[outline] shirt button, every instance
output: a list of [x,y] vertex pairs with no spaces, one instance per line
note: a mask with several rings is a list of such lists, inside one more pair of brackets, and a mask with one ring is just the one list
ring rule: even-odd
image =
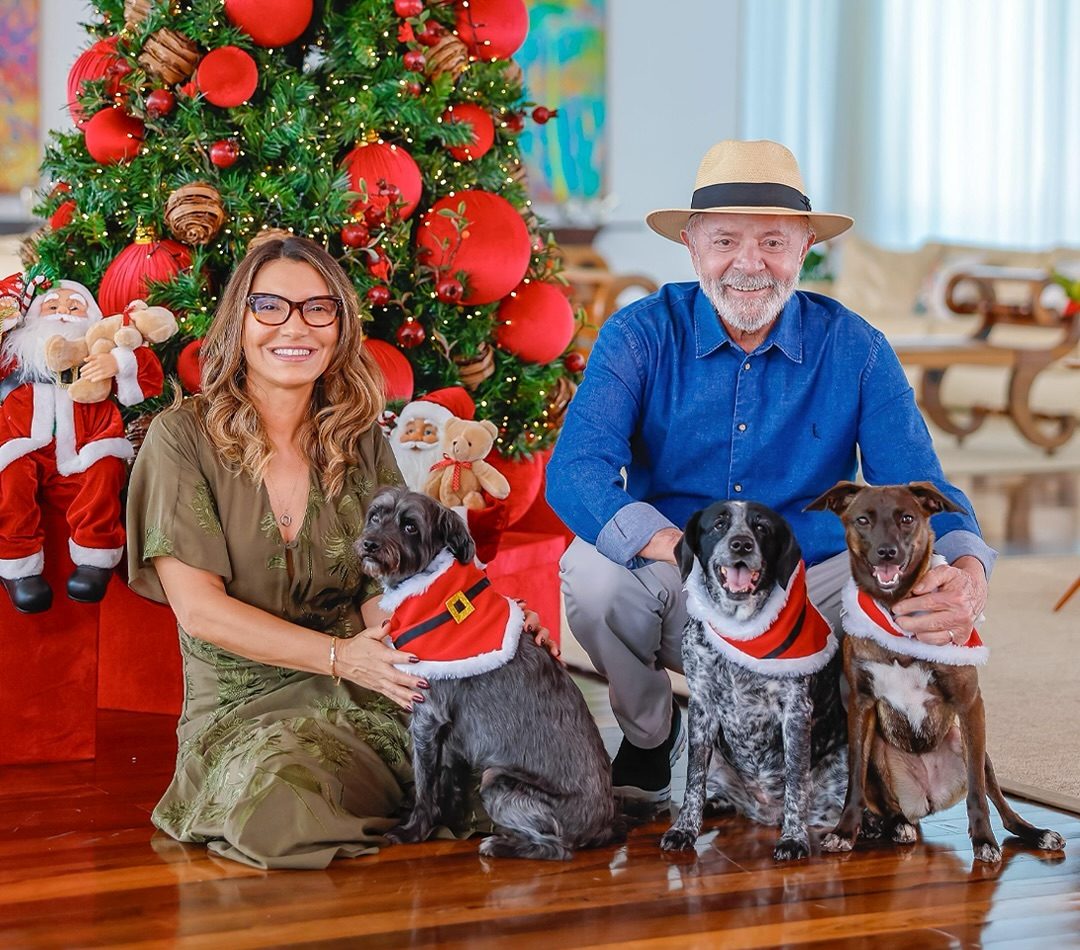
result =
[[740,493],[742,492],[742,485],[738,483],[733,486],[735,492]]
[[745,362],[743,368],[745,370],[749,370],[750,368],[750,362]]
[[746,423],[741,423],[738,425],[738,429],[741,433],[742,432],[746,431],[747,427]]

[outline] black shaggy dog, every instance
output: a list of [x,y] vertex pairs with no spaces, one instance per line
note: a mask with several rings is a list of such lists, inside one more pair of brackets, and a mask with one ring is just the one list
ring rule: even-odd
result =
[[474,543],[462,518],[430,497],[398,488],[385,488],[374,497],[358,547],[364,571],[382,582],[385,592],[383,606],[394,611],[390,629],[394,645],[422,657],[405,671],[423,676],[431,683],[424,702],[415,706],[411,720],[416,801],[408,821],[387,834],[395,842],[424,841],[437,824],[460,815],[473,770],[480,772],[480,799],[498,831],[480,844],[482,855],[569,860],[574,850],[621,841],[625,834],[616,817],[608,756],[583,697],[565,669],[544,649],[520,634],[524,616],[518,606],[495,592],[474,563]]
[[706,800],[767,825],[781,825],[781,836],[773,852],[777,860],[797,859],[809,855],[808,825],[831,825],[841,810],[846,778],[846,729],[839,695],[840,663],[837,642],[828,624],[808,601],[800,549],[787,522],[773,510],[753,502],[719,501],[692,516],[676,552],[688,594],[688,620],[683,634],[682,655],[689,692],[689,754],[686,795],[677,821],[661,840],[663,850],[691,849],[700,831]]

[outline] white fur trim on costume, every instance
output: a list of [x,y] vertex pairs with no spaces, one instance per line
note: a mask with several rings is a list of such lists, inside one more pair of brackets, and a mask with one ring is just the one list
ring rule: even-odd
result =
[[119,402],[125,406],[134,406],[146,398],[138,382],[138,362],[132,349],[127,347],[116,346],[111,352],[118,365],[118,371],[116,376],[117,396]]
[[723,635],[729,639],[742,641],[755,639],[771,627],[788,600],[792,578],[785,589],[777,583],[762,608],[747,621],[740,621],[720,611],[706,589],[702,569],[699,562],[695,557],[693,568],[684,588],[687,592],[687,611],[690,616],[724,631]]
[[112,569],[118,565],[122,557],[124,548],[120,547],[107,549],[101,548],[89,548],[79,545],[69,538],[69,553],[74,564],[96,567],[104,569]]
[[[66,391],[58,387],[47,387],[52,390],[55,413],[55,450],[58,473],[65,476],[86,471],[92,464],[106,457],[114,457],[124,460],[134,457],[134,449],[129,441],[122,437],[107,438],[90,441],[76,452],[75,441],[73,402]],[[35,415],[37,406],[38,388],[35,384]]]
[[0,578],[8,580],[18,580],[23,578],[42,574],[44,567],[44,554],[42,549],[35,553],[21,558],[7,559],[0,558]]
[[387,589],[379,602],[380,608],[391,614],[407,597],[424,594],[438,578],[453,566],[455,558],[448,548],[444,548],[430,563],[425,570],[406,579],[394,587]]
[[33,411],[30,436],[12,439],[0,445],[0,472],[13,461],[47,445],[52,441],[55,415],[53,396],[54,387],[49,384],[33,384]]
[[838,648],[839,642],[831,627],[823,650],[809,656],[797,658],[785,658],[759,659],[748,655],[726,641],[711,624],[705,622],[704,626],[709,635],[710,642],[729,660],[746,669],[759,674],[776,677],[796,677],[809,675],[818,672],[826,666],[835,654]]
[[863,610],[858,601],[858,589],[853,579],[845,585],[842,594],[842,625],[848,635],[872,640],[879,645],[893,652],[928,662],[962,666],[983,666],[989,659],[989,650],[985,645],[974,647],[962,645],[936,645],[922,642],[906,632],[895,623],[889,610],[878,602],[878,606],[890,625],[900,636],[895,636],[884,631]]
[[488,672],[506,664],[516,653],[524,623],[524,615],[520,607],[513,600],[504,597],[509,606],[509,614],[504,632],[503,642],[499,649],[474,656],[450,661],[420,661],[416,663],[396,664],[397,668],[403,672],[432,679],[459,679]]

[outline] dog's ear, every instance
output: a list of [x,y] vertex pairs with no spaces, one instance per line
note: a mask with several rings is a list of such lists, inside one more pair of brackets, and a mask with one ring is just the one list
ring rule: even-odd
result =
[[847,481],[841,481],[828,490],[805,507],[803,511],[813,511],[830,510],[841,516],[849,505],[854,497],[863,487],[853,482]]
[[440,527],[446,545],[457,560],[463,564],[471,564],[475,556],[475,543],[469,531],[465,520],[452,510],[444,507],[440,512]]
[[787,586],[795,572],[802,558],[800,546],[787,520],[778,516],[775,528],[779,552],[777,559],[777,576],[782,586]]
[[700,523],[703,513],[702,509],[693,514],[687,523],[682,537],[677,543],[674,551],[683,582],[687,579],[692,571],[699,548],[700,532]]
[[964,508],[942,494],[936,486],[929,482],[911,482],[907,487],[916,498],[924,512],[929,515],[945,512],[965,512]]

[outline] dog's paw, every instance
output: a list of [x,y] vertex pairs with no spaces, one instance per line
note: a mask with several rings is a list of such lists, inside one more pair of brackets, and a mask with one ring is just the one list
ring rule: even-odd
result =
[[821,847],[823,851],[838,853],[841,852],[849,852],[853,850],[854,842],[852,838],[842,836],[834,832],[830,832],[821,840]]
[[665,851],[684,851],[693,849],[697,838],[697,834],[690,831],[677,828],[672,828],[663,835],[660,841],[660,848]]
[[974,856],[975,860],[991,864],[999,863],[1002,859],[1002,853],[1000,848],[995,842],[981,842],[974,845]]
[[1036,843],[1036,847],[1041,850],[1052,851],[1060,851],[1065,849],[1066,843],[1064,837],[1058,833],[1050,830],[1043,830],[1040,835]]
[[885,819],[881,816],[866,809],[863,814],[860,826],[860,836],[869,840],[877,840],[886,836],[886,826]]
[[808,840],[789,838],[782,838],[777,843],[772,854],[776,861],[786,861],[802,859],[808,857],[810,853]]
[[415,843],[423,840],[426,836],[418,826],[411,826],[408,824],[401,824],[390,829],[383,835],[389,845]]
[[893,826],[891,837],[894,842],[900,844],[911,844],[916,842],[918,836],[917,829],[914,825],[906,821],[900,820]]

